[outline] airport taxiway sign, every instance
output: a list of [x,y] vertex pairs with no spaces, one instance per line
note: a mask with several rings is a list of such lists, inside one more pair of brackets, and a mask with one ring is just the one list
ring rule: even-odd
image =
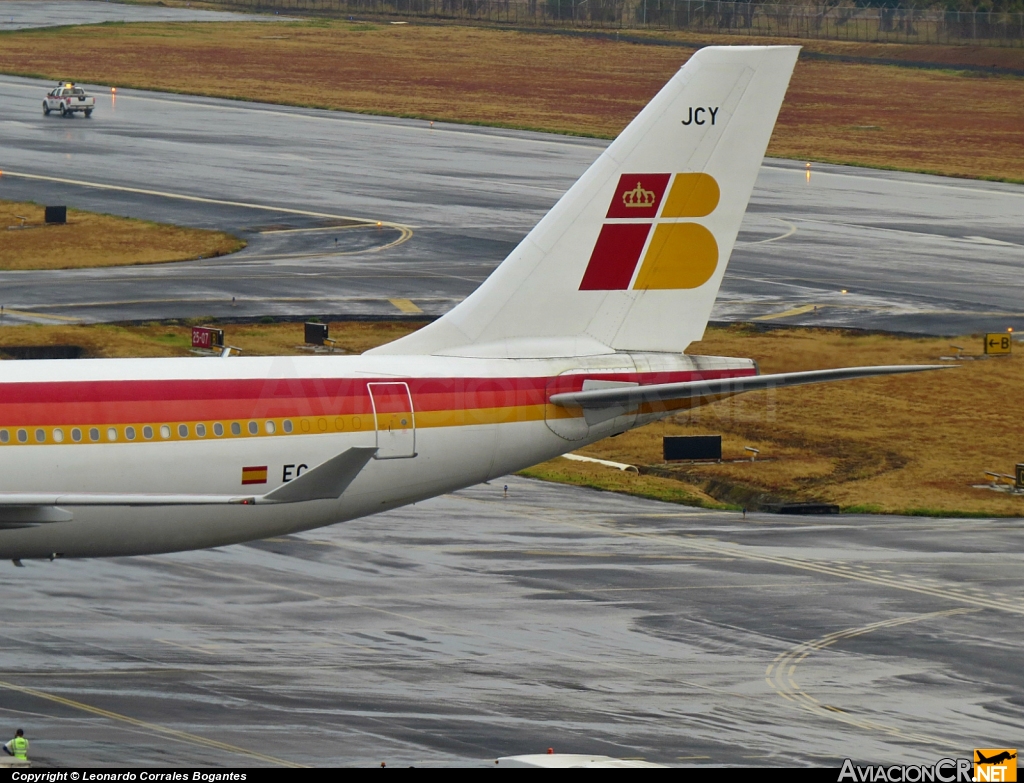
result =
[[1012,346],[1011,334],[1007,333],[987,333],[984,339],[984,354],[1010,354]]

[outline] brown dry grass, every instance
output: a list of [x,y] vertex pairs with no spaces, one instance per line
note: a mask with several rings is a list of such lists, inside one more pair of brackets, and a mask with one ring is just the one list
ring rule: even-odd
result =
[[719,502],[691,483],[650,475],[640,475],[627,471],[622,471],[595,464],[588,464],[558,458],[519,472],[521,475],[561,483],[571,484],[680,504],[709,508],[734,508],[732,504]]
[[[1024,500],[970,487],[986,481],[985,470],[1012,474],[1014,464],[1024,460],[1024,423],[1012,413],[1024,384],[1024,357],[963,362],[959,368],[919,375],[871,379],[748,394],[674,417],[668,421],[595,444],[581,453],[638,465],[660,464],[662,435],[722,434],[724,459],[744,459],[744,445],[761,449],[761,461],[708,464],[688,469],[696,483],[719,478],[792,500],[818,500],[888,512],[930,512],[1012,515],[1024,515]],[[932,363],[950,351],[948,338],[917,339],[822,330],[783,330],[760,333],[744,327],[708,330],[705,340],[690,347],[687,353],[754,357],[765,373],[873,364]],[[959,344],[981,346],[980,336]]]
[[[755,45],[798,44],[811,52],[850,58],[859,58],[911,63],[948,64],[955,66],[969,65],[1024,70],[1024,48],[977,45],[950,45],[907,43],[892,43],[750,35],[740,31],[732,33],[710,33],[685,30],[629,29],[541,26],[531,28],[525,24],[516,30],[548,35],[557,34],[585,37],[610,37],[667,41],[680,45]],[[183,7],[250,12],[259,11],[246,2],[236,3],[229,0],[132,0],[134,4]],[[414,25],[477,27],[489,29],[507,29],[512,25],[494,22],[416,17],[408,17],[408,23]],[[315,2],[311,8],[296,7],[286,10],[286,14],[330,19],[345,16]],[[381,22],[391,22],[395,17],[384,14],[379,17]],[[371,13],[360,14],[360,19],[377,20]]]
[[[0,270],[60,269],[148,264],[214,257],[234,252],[245,246],[244,241],[223,232],[186,228],[69,209],[65,225],[44,225],[44,208],[36,204],[0,201]],[[22,225],[21,217],[27,218],[29,228],[12,230],[6,227]]]
[[971,45],[953,45],[873,42],[743,35],[701,33],[685,31],[627,31],[633,37],[698,45],[800,45],[808,53],[848,59],[912,65],[916,64],[947,65],[952,71],[967,66],[1016,70],[1024,70],[1024,48]]
[[[96,358],[157,357],[191,356],[191,325],[218,326],[225,330],[225,343],[243,349],[244,355],[309,355],[309,351],[303,349],[303,325],[299,323],[249,324],[217,324],[209,319],[190,319],[186,322],[174,324],[160,323],[127,326],[112,324],[55,326],[45,325],[10,326],[0,329],[0,353],[4,347],[25,346],[75,345],[83,348],[86,356]],[[423,324],[409,322],[345,322],[329,324],[330,335],[337,340],[338,352],[357,354],[410,333]]]
[[[1024,500],[970,487],[985,482],[986,469],[1010,474],[1015,463],[1024,460],[1024,423],[1015,413],[1024,383],[1024,356],[962,363],[960,368],[919,375],[872,379],[747,394],[594,444],[580,453],[641,466],[661,464],[661,439],[663,435],[722,434],[725,459],[744,458],[743,445],[761,449],[761,461],[708,464],[688,468],[689,481],[634,475],[559,459],[526,472],[530,475],[695,505],[717,505],[703,490],[716,478],[793,500],[825,500],[849,508],[888,512],[1024,515]],[[948,339],[896,337],[825,330],[785,329],[762,333],[746,327],[709,328],[704,341],[690,346],[689,353],[756,357],[764,373],[867,364],[932,363],[949,350]],[[190,326],[153,324],[141,326],[23,326],[0,329],[0,345],[79,345],[91,356],[187,356],[190,344]],[[227,343],[244,348],[247,355],[302,355],[302,324],[293,323],[224,325]],[[414,331],[417,323],[330,323],[330,332],[344,352],[356,354]],[[957,344],[982,346],[980,338],[961,338]]]
[[[0,38],[0,71],[97,83],[365,112],[540,129],[609,137],[616,135],[690,55],[686,49],[455,25],[375,25],[321,20],[295,23],[131,24],[5,33]],[[770,155],[998,179],[1024,180],[1024,78],[979,78],[951,72],[801,59],[769,149]],[[966,47],[916,47],[834,42],[800,42],[820,52],[898,60],[919,56],[941,62],[1021,66],[1019,52]],[[694,41],[737,43],[736,37],[686,35]]]

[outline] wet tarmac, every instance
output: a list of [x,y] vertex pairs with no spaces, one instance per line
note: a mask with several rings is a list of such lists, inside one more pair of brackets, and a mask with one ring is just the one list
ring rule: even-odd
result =
[[0,4],[0,31],[71,25],[94,24],[117,22],[170,22],[267,21],[281,21],[281,16],[230,13],[181,7],[168,7],[160,5],[138,5],[92,0],[4,0]]
[[[40,109],[47,82],[0,76],[1,198],[26,199],[236,232],[250,242],[247,250],[228,258],[150,267],[0,274],[1,305],[19,312],[5,322],[115,321],[202,316],[388,316],[444,313],[475,289],[593,160],[606,142],[558,136],[141,92],[97,87],[98,107],[92,119],[43,117]],[[1024,187],[873,170],[769,159],[763,167],[712,318],[862,327],[940,334],[1024,328],[1024,222]],[[348,216],[371,223],[340,230]]]
[[38,765],[477,764],[507,754],[555,750],[635,757],[668,764],[839,765],[844,757],[871,763],[931,763],[944,756],[966,756],[973,747],[1016,747],[1024,729],[1024,676],[1019,665],[1024,607],[1023,534],[1019,520],[956,520],[867,516],[788,517],[706,511],[510,477],[379,516],[309,533],[218,550],[131,559],[41,562],[0,566],[0,591],[8,608],[0,632],[0,723],[25,726]]

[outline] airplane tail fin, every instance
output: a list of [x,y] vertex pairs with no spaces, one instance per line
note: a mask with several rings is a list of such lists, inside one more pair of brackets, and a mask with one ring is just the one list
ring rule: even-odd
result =
[[703,334],[800,49],[796,46],[724,46],[699,49],[493,273],[471,296],[433,324],[371,353],[520,357],[588,355],[619,351],[680,351]]

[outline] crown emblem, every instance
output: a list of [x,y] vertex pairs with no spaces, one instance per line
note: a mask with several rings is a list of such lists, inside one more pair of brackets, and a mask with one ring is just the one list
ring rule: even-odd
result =
[[622,198],[625,207],[634,208],[649,208],[654,206],[657,198],[655,192],[643,189],[641,183],[637,182],[636,188],[632,190],[624,192]]

